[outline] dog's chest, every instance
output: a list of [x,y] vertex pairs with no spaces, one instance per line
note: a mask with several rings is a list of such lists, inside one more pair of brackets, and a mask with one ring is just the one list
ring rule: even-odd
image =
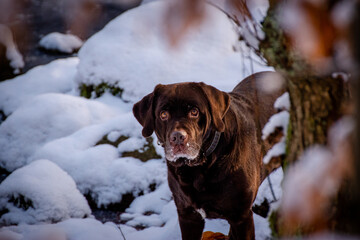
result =
[[201,193],[211,190],[211,183],[208,178],[211,178],[210,174],[205,174],[205,173],[202,169],[196,168],[195,168],[184,167],[176,169],[176,171],[177,179],[184,192],[193,192],[195,191]]
[[214,181],[215,175],[209,171],[202,171],[198,169],[178,169],[177,173],[177,178],[180,188],[180,192],[177,192],[177,194],[182,194],[181,198],[186,199],[187,203],[186,205],[192,206],[196,209],[201,209],[205,212],[208,217],[215,216],[215,208],[219,203],[223,197],[221,184]]

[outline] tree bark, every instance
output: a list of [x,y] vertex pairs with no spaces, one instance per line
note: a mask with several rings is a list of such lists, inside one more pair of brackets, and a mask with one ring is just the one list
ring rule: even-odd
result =
[[[270,2],[270,7],[263,23],[263,29],[265,37],[260,44],[260,51],[270,66],[273,66],[278,72],[282,73],[287,82],[287,89],[289,93],[291,102],[289,126],[287,136],[286,157],[282,165],[285,172],[288,165],[293,164],[301,156],[305,149],[315,144],[327,145],[327,135],[329,127],[342,116],[343,112],[342,105],[349,96],[347,87],[343,80],[334,78],[330,76],[323,76],[318,73],[307,63],[292,49],[291,44],[279,25],[275,12],[276,2]],[[277,226],[278,232],[281,236],[281,227]],[[334,220],[328,224],[335,227]],[[303,229],[299,226],[300,233]],[[337,208],[334,215],[336,217]]]
[[331,77],[321,77],[313,75],[314,76],[303,76],[299,78],[292,77],[288,77],[288,89],[290,96],[291,103],[290,116],[290,122],[291,126],[289,129],[287,147],[288,148],[286,160],[288,164],[295,162],[306,148],[315,144],[327,144],[327,133],[329,128],[342,114],[342,103],[348,96],[346,87],[342,79],[335,79]]
[[344,83],[341,79],[335,79],[330,76],[321,76],[292,49],[289,39],[285,35],[280,27],[275,14],[275,8],[272,4],[263,23],[263,29],[265,33],[265,38],[260,44],[260,50],[270,66],[273,66],[278,72],[282,73],[287,81],[287,86],[291,101],[290,118],[290,125],[288,129],[286,158],[283,167],[286,167],[290,163],[295,162],[306,148],[314,144],[326,144],[327,140],[327,133],[329,126],[341,116],[341,104],[344,99],[348,97],[347,90]]

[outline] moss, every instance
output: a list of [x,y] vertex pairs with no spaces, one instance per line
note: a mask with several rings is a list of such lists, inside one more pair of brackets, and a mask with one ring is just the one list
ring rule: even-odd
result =
[[266,16],[262,24],[262,28],[265,34],[265,38],[260,42],[259,48],[261,53],[265,58],[268,62],[268,65],[273,66],[276,70],[287,74],[285,75],[289,77],[293,77],[307,73],[310,69],[310,67],[296,52],[291,46],[289,39],[285,35],[279,24],[278,20],[276,16],[276,10],[270,7]]
[[107,83],[102,83],[98,85],[91,85],[81,84],[79,87],[80,92],[80,96],[90,99],[89,98],[93,97],[91,96],[95,96],[96,98],[100,97],[106,92],[110,92],[113,96],[122,97],[123,89],[115,86],[114,85],[110,85]]
[[278,214],[278,212],[279,211],[276,210],[272,211],[268,219],[269,223],[269,226],[271,231],[271,235],[275,238],[279,238],[280,235],[279,234]]
[[116,147],[122,142],[128,139],[130,138],[127,136],[121,135],[117,140],[113,142],[109,141],[107,136],[109,135],[104,135],[102,139],[95,144],[95,145],[108,144],[113,146]]
[[146,139],[147,143],[141,148],[138,150],[133,151],[129,152],[124,152],[122,153],[122,157],[133,157],[141,160],[142,161],[146,161],[150,159],[161,159],[161,156],[157,154],[157,153],[153,144],[153,138],[151,137],[147,138]]
[[[142,161],[146,161],[152,159],[161,159],[161,156],[157,154],[156,150],[153,144],[153,139],[154,138],[150,137],[146,139],[147,143],[142,147],[139,149],[132,151],[127,151],[122,153],[121,156],[124,157],[133,157],[141,160]],[[116,141],[112,142],[108,140],[107,135],[105,135],[101,140],[96,143],[96,145],[105,144],[109,144],[115,147],[116,147],[122,142],[130,138],[127,136],[121,135]]]

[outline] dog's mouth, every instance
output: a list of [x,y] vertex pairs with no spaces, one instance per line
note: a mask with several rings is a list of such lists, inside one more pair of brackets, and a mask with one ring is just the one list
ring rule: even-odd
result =
[[189,162],[194,162],[197,158],[199,154],[200,148],[195,144],[190,143],[173,145],[167,143],[165,147],[165,153],[166,159],[170,162],[175,162],[179,163],[182,162],[188,165],[192,163]]

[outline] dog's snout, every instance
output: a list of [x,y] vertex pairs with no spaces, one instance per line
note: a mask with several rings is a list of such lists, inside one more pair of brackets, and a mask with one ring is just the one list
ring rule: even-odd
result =
[[186,132],[184,131],[176,131],[172,132],[170,136],[170,140],[171,144],[180,145],[186,144],[188,137]]

